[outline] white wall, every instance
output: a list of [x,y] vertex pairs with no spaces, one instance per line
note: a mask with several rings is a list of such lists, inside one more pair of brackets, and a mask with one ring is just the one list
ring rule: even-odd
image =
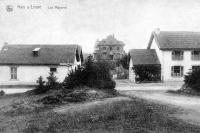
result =
[[189,70],[190,69],[192,69],[192,66],[196,65],[200,65],[200,61],[197,61],[191,60],[191,51],[187,50],[188,51],[184,51],[184,59],[179,61],[173,60],[172,59],[172,51],[163,51],[163,56],[164,60],[163,67],[164,65],[163,69],[164,81],[183,81],[184,77],[181,78],[171,77],[171,66],[181,66],[185,67],[183,69],[184,76]]
[[135,82],[135,74],[132,68],[133,67],[133,63],[131,58],[130,60],[129,67],[129,80]]
[[151,49],[155,49],[159,60],[161,65],[161,80],[164,81],[164,64],[163,66],[164,60],[164,56],[163,58],[164,54],[163,56],[163,51],[160,50],[154,38],[151,46]]
[[[11,66],[0,66],[0,85],[8,85],[23,84],[30,85],[35,84],[39,76],[42,76],[46,81],[46,77],[49,76],[50,68],[50,66],[17,66],[17,80],[11,80],[10,67]],[[70,72],[68,71],[72,68],[65,66],[57,66],[57,73],[56,71],[55,75],[58,79],[58,81],[63,81],[65,77]],[[52,65],[51,67],[53,67]]]

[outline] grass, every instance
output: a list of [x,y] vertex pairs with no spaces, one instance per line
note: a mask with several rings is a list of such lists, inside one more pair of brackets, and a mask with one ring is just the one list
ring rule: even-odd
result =
[[[56,112],[55,108],[69,107],[74,106],[76,107],[78,104],[71,104],[51,105],[41,105],[34,102],[39,98],[37,97],[26,97],[22,95],[17,95],[9,98],[15,98],[12,104],[0,108],[0,119],[3,121],[0,121],[0,132],[6,132],[39,133],[37,132],[46,133],[61,133],[74,132],[93,133],[106,132],[104,133],[116,132],[127,133],[131,132],[136,133],[152,133],[156,132],[161,133],[196,133],[200,132],[200,128],[196,126],[188,124],[180,120],[176,119],[172,117],[173,113],[177,111],[177,108],[169,108],[168,106],[160,105],[143,100],[135,98],[127,100],[113,100],[114,98],[105,99],[101,99],[102,104],[95,104],[91,108],[72,109],[74,110],[67,109],[62,113]],[[80,105],[86,105],[86,104],[95,101],[87,101],[79,104]],[[121,99],[116,96],[115,98]],[[3,100],[3,97],[0,101]]]
[[[9,116],[15,118],[15,123],[18,128],[18,131],[26,133],[32,133],[41,132],[50,133],[83,132],[91,133],[96,132],[125,132],[123,133],[130,132],[159,132],[186,133],[199,132],[200,128],[187,124],[174,118],[169,116],[175,109],[169,109],[165,106],[157,105],[138,99],[134,99],[130,101],[120,101],[114,102],[109,104],[97,105],[92,108],[88,110],[87,109],[80,111],[67,112],[63,114],[60,114],[53,111],[53,107],[38,108],[31,113],[18,113],[14,115]],[[23,129],[23,123],[26,123]]]

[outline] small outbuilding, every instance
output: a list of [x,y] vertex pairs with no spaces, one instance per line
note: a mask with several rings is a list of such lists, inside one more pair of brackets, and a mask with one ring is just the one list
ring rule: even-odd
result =
[[136,76],[137,76],[134,71],[134,69],[133,71],[134,66],[147,66],[151,65],[160,66],[160,62],[157,56],[155,49],[133,49],[129,51],[130,58],[129,69],[129,79],[134,82],[136,82]]

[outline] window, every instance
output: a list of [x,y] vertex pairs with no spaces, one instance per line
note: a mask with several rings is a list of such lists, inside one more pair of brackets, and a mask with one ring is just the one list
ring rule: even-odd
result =
[[103,50],[106,50],[106,47],[103,47]]
[[119,49],[121,48],[117,47],[117,51],[121,50]]
[[172,60],[183,60],[183,51],[172,51]]
[[172,66],[171,69],[171,76],[174,77],[183,77],[183,66]]
[[112,51],[112,47],[110,47],[110,51]]
[[200,70],[200,66],[192,66],[192,71]]
[[192,51],[192,57],[191,55],[192,59],[193,60],[200,60],[200,51]]
[[50,67],[50,72],[57,72],[57,68],[53,67],[51,69]]
[[16,80],[17,78],[17,67],[11,67],[11,79]]

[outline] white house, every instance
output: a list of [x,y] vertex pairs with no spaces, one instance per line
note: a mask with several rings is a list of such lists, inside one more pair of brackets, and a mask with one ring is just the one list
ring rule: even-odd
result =
[[[154,49],[158,59],[161,66],[161,80],[164,81],[183,81],[184,77],[184,75],[188,72],[193,69],[199,69],[200,67],[200,32],[196,32],[176,31],[165,31],[155,30],[151,35],[148,45],[147,49],[140,53],[141,54],[140,59],[143,60],[148,56],[152,56],[150,55],[146,55],[145,52]],[[134,64],[133,59],[138,57],[133,57],[133,55],[137,55],[134,51],[130,51],[130,53],[132,60],[130,60],[130,70],[131,70]],[[134,75],[132,71],[130,71],[130,74],[129,78],[134,81]],[[151,61],[147,59],[144,61],[152,62],[152,61],[155,63],[157,59],[154,57],[154,62],[151,58]]]
[[13,86],[22,85],[35,85],[37,80],[39,76],[42,76],[45,80],[48,75],[50,72],[54,72],[59,81],[63,81],[65,77],[69,72],[72,69],[78,65],[81,64],[80,54],[82,54],[81,47],[77,45],[11,45],[5,44],[1,50],[0,53],[0,85],[1,87],[6,86],[10,86],[15,85]]

